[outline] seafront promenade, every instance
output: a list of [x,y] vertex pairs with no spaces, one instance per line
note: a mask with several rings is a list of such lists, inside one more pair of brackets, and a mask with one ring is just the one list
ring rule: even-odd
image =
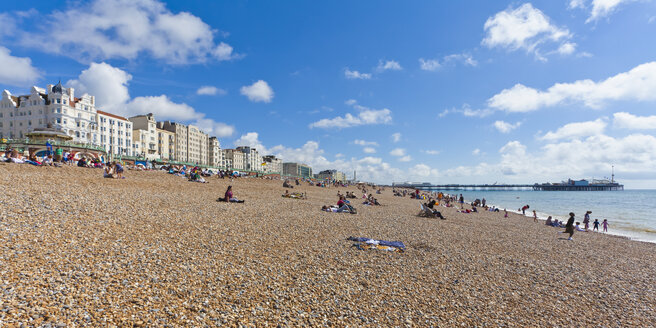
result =
[[[417,217],[420,201],[394,196],[390,187],[376,196],[383,206],[366,206],[353,199],[358,215],[321,212],[321,205],[335,204],[337,191],[352,191],[361,196],[356,188],[320,188],[303,184],[290,191],[307,193],[307,199],[285,199],[281,181],[255,178],[227,179],[210,178],[205,185],[159,171],[126,171],[126,179],[103,179],[101,170],[72,167],[59,168],[0,163],[0,273],[0,326],[134,326],[141,327],[172,326],[379,326],[450,326],[583,327],[587,326],[648,327],[656,324],[656,245],[596,233],[574,234],[574,241],[566,241],[555,229],[516,214],[504,219],[503,212],[458,213],[455,209],[439,207],[447,221]],[[346,238],[350,236],[401,241],[408,247],[403,253],[356,249]],[[235,196],[246,201],[241,205],[214,201],[232,184]]]

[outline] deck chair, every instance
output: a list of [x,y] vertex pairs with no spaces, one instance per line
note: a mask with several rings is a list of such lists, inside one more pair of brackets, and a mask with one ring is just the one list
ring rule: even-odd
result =
[[436,217],[431,209],[427,207],[420,203],[420,207],[421,209],[417,216],[430,218],[434,218]]

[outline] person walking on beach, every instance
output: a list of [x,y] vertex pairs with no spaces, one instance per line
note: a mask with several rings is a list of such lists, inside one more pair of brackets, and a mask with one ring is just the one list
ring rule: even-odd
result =
[[504,209],[504,218],[508,218],[508,214],[507,209]]
[[575,214],[572,212],[569,213],[570,216],[565,227],[565,233],[569,233],[570,235],[568,239],[569,240],[573,240],[572,237],[574,233],[574,228]]
[[607,219],[603,219],[605,220],[602,223],[603,228],[603,232],[607,232],[608,230],[609,223],[608,223]]
[[597,231],[598,232],[599,225],[600,221],[599,223],[598,219],[594,219],[596,220],[593,223],[593,231]]
[[587,230],[589,229],[590,217],[591,211],[587,211],[584,217],[584,219],[583,221],[585,230]]
[[536,215],[536,210],[533,210],[533,212],[534,222],[538,222],[537,213]]

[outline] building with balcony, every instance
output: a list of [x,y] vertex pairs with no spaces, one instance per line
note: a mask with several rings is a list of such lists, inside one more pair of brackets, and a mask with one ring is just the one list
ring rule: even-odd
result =
[[220,144],[219,140],[215,137],[210,137],[208,140],[208,149],[209,165],[215,167],[226,167],[225,160],[223,156],[223,152],[221,151]]
[[226,167],[236,170],[246,170],[246,157],[244,153],[239,150],[235,149],[222,149],[226,163]]
[[264,164],[263,168],[263,172],[267,174],[274,174],[272,173],[282,174],[283,172],[283,164],[282,159],[278,158],[277,158],[273,155],[267,155],[262,158]]

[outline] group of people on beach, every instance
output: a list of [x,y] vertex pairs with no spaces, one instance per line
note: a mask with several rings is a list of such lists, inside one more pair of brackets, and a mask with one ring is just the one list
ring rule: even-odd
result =
[[[572,240],[573,235],[575,231],[584,232],[589,232],[590,224],[590,215],[593,211],[587,211],[584,217],[583,223],[585,227],[581,227],[581,222],[575,222],[575,214],[572,212],[569,213],[569,218],[567,222],[559,221],[556,219],[552,219],[552,215],[548,217],[545,223],[545,225],[562,228],[566,230],[562,232],[570,234],[568,240]],[[607,219],[604,219],[601,223],[597,218],[592,223],[592,231],[598,232],[600,224],[603,228],[603,232],[608,232],[609,223]]]
[[106,164],[103,171],[103,177],[106,178],[113,178],[122,179],[126,178],[123,175],[124,170],[123,165],[115,161],[114,162]]

